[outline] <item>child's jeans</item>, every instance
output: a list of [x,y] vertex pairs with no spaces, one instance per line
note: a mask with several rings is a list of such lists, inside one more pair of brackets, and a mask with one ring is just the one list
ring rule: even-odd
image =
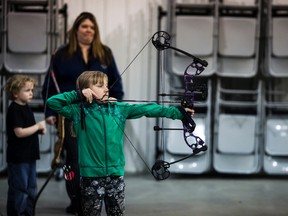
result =
[[36,170],[36,161],[29,163],[8,163],[8,185],[7,210],[7,216],[33,215],[33,206],[35,198],[37,194]]

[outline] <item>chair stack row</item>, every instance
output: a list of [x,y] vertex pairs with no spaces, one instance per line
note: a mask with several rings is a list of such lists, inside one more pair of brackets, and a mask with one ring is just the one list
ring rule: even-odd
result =
[[[208,146],[207,152],[181,162],[179,166],[171,167],[171,171],[177,173],[205,173],[213,171],[230,174],[256,174],[260,173],[288,175],[288,102],[287,98],[288,70],[288,1],[284,0],[273,1],[257,0],[224,0],[180,1],[168,1],[167,13],[161,13],[161,29],[172,33],[172,45],[207,61],[209,65],[202,73],[197,81],[206,83],[208,87],[208,97],[195,105],[196,113],[195,120],[197,124],[195,134],[203,136]],[[183,89],[179,81],[187,65],[191,64],[191,58],[172,51],[167,54],[167,65],[166,72],[169,77],[169,88],[172,94],[176,89]],[[165,153],[171,162],[188,153],[190,149],[182,149],[183,144],[178,140],[171,138],[172,134],[179,135],[172,131],[167,134],[173,141],[167,145]]]
[[288,85],[288,72],[287,68],[288,64],[288,43],[287,39],[288,33],[288,1],[269,1],[267,2],[269,10],[267,12],[266,21],[268,24],[265,34],[267,39],[265,45],[265,60],[263,63],[263,71],[265,74],[265,84],[263,92],[263,102],[264,110],[263,114],[264,124],[264,162],[263,166],[266,173],[271,174],[287,174],[288,168],[288,144],[287,140],[288,132],[288,99],[287,95]]
[[[196,101],[194,107],[196,111],[195,120],[197,125],[194,134],[202,138],[208,146],[207,151],[171,166],[170,171],[178,173],[198,174],[212,172],[235,174],[255,174],[260,173],[284,175],[288,173],[288,98],[286,93],[288,84],[288,0],[167,0],[167,11],[159,11],[160,30],[164,30],[171,34],[171,45],[207,61],[208,65],[200,76],[195,77],[195,83],[207,86],[207,96],[195,95]],[[39,88],[35,90],[32,106],[35,112],[36,119],[43,119],[43,106],[41,96],[41,86],[45,74],[49,68],[51,54],[58,45],[63,44],[66,38],[66,18],[65,6],[59,5],[57,0],[2,0],[0,4],[0,84],[1,90],[8,77],[14,74],[28,74],[38,80]],[[165,71],[167,83],[166,89],[171,93],[170,100],[179,99],[179,95],[183,94],[183,73],[187,66],[193,62],[191,58],[172,50],[167,50],[165,65]],[[183,141],[183,131],[175,130],[167,132],[165,152],[165,160],[172,162],[192,152]],[[53,148],[55,141],[55,130],[49,127],[49,133],[40,138],[41,145],[41,159],[37,165],[37,172],[46,172],[50,170],[50,163],[53,156]],[[0,172],[6,168],[6,159],[5,114],[7,110],[8,100],[3,92],[1,96],[0,123],[1,132],[0,145]],[[163,120],[164,128],[182,128],[181,122]]]

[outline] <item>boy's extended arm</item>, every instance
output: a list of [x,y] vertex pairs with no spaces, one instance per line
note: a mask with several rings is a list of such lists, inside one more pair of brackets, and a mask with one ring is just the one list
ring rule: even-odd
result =
[[129,105],[131,106],[127,107],[128,111],[128,115],[127,118],[130,119],[135,119],[143,117],[143,116],[148,117],[165,117],[171,119],[179,119],[179,120],[183,118],[183,114],[181,112],[177,107],[171,106],[164,106],[157,104],[136,104],[134,105]]

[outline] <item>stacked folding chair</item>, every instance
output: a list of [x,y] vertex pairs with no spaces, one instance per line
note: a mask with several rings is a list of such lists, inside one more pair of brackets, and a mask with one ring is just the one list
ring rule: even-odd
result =
[[259,42],[261,10],[261,1],[226,1],[224,0],[219,2],[218,13],[219,18],[218,53],[218,61],[216,91],[215,103],[214,128],[213,166],[216,171],[220,173],[235,174],[251,174],[258,173],[261,169],[262,153],[261,138],[260,134],[261,128],[261,93],[262,85],[261,81],[258,77],[259,51]]
[[287,41],[288,33],[288,1],[267,1],[267,16],[266,27],[267,31],[266,38],[265,62],[266,62],[264,70],[266,76],[263,97],[264,104],[263,108],[264,114],[263,113],[264,125],[264,145],[265,149],[264,162],[264,170],[267,174],[276,175],[288,175],[288,115],[288,99],[287,95],[288,87],[288,39]]

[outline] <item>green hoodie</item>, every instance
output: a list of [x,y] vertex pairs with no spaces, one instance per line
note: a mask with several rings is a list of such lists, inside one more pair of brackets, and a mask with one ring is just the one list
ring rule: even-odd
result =
[[[170,107],[152,103],[148,104],[129,104],[121,102],[108,102],[104,104],[99,104],[95,102],[90,103],[77,103],[79,100],[78,95],[76,91],[72,91],[53,96],[47,100],[48,107],[68,119],[73,121],[74,130],[77,138],[79,159],[80,173],[82,177],[124,176],[125,157],[124,155],[123,138],[126,119],[136,119],[144,116],[149,117],[164,117],[172,119],[182,119],[183,117],[182,113],[175,107],[171,106]],[[81,112],[82,114],[82,122],[81,119]],[[84,124],[81,127],[81,122]]]

